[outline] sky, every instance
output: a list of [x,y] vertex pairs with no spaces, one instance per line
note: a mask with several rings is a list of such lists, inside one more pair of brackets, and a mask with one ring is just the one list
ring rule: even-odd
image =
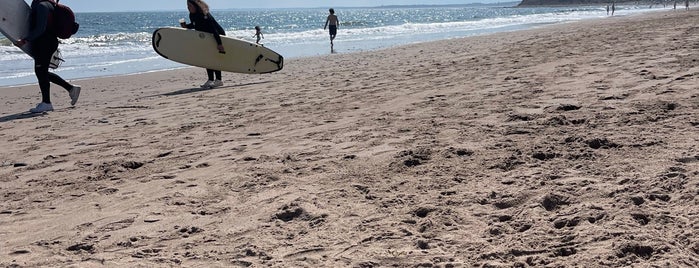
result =
[[[342,1],[336,0],[256,0],[252,1],[230,0],[206,0],[212,10],[221,9],[246,8],[282,8],[305,7],[369,7],[387,5],[414,5],[419,4],[424,5],[454,4],[487,3],[506,2],[510,0],[421,0],[346,0]],[[60,3],[67,5],[75,12],[104,12],[127,11],[145,11],[186,9],[186,0],[60,0]],[[32,0],[24,0],[29,4]]]

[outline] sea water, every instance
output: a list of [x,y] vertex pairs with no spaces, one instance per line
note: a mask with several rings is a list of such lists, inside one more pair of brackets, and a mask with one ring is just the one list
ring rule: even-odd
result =
[[[357,8],[336,8],[341,25],[335,43],[335,53],[347,53],[387,48],[407,44],[525,29],[550,24],[607,17],[606,7],[556,7],[514,8],[510,5],[502,5]],[[185,9],[178,11],[98,13],[77,13],[76,18],[80,25],[80,31],[70,39],[61,41],[60,49],[65,61],[56,72],[66,79],[73,79],[119,75],[180,68],[184,65],[164,59],[154,52],[151,44],[152,32],[159,27],[178,27],[180,18],[189,18]],[[263,44],[283,55],[286,59],[331,54],[328,34],[323,28],[328,13],[326,9],[309,8],[305,9],[272,9],[212,10],[212,14],[226,31],[229,36],[254,42],[254,26],[260,26],[264,35]],[[0,37],[0,86],[20,85],[36,82],[33,69],[33,60],[5,39]],[[624,6],[617,8],[615,15],[624,15],[652,11],[646,7]]]

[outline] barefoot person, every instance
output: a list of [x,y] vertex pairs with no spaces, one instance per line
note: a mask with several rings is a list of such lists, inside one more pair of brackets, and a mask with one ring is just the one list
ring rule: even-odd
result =
[[330,14],[328,15],[324,28],[324,30],[328,28],[329,28],[330,41],[331,45],[331,51],[334,51],[334,44],[333,42],[337,34],[337,30],[339,26],[339,20],[335,13],[334,9],[330,7],[329,12]]
[[31,53],[35,63],[35,72],[42,95],[42,101],[34,108],[30,109],[30,113],[42,113],[54,110],[50,98],[50,82],[54,83],[62,87],[69,92],[72,107],[77,103],[80,93],[81,87],[76,85],[72,85],[56,74],[49,72],[50,63],[54,53],[57,51],[59,42],[57,36],[54,31],[54,26],[49,23],[49,18],[53,16],[54,6],[51,2],[44,0],[33,0],[31,5],[30,26],[29,35],[17,40],[16,45],[20,47],[27,43],[31,43]]
[[253,37],[256,38],[256,43],[259,44],[260,44],[261,39],[264,39],[264,36],[261,30],[260,26],[255,26],[256,33],[255,34]]

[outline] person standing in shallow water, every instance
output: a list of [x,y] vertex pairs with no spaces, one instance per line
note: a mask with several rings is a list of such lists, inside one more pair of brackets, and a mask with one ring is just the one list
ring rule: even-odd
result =
[[[207,4],[202,0],[187,0],[187,4],[191,23],[187,24],[181,21],[182,28],[192,29],[213,34],[216,41],[219,53],[226,54],[225,50],[222,44],[221,35],[225,36],[225,32],[210,13],[208,4]],[[206,69],[207,73],[208,79],[205,83],[201,85],[201,88],[208,89],[223,86],[221,70]]]
[[335,14],[334,8],[330,8],[329,11],[330,14],[328,16],[325,23],[324,30],[329,28],[330,41],[331,45],[331,51],[335,52],[334,51],[334,40],[337,34],[337,31],[340,23],[338,18]]
[[261,39],[264,39],[264,36],[261,30],[260,26],[255,26],[256,33],[255,34],[253,37],[256,38],[256,43],[259,44],[260,44]]
[[15,45],[21,47],[28,43],[32,44],[31,53],[35,63],[35,72],[42,95],[42,102],[38,104],[35,108],[30,109],[30,113],[42,113],[54,110],[50,98],[50,83],[54,83],[62,87],[68,91],[71,101],[72,107],[76,104],[80,95],[81,87],[76,85],[72,85],[56,74],[49,72],[49,68],[53,55],[58,50],[59,41],[49,18],[53,17],[53,13],[55,8],[51,2],[44,0],[35,0],[31,3],[30,26],[30,30],[28,35],[18,40]]

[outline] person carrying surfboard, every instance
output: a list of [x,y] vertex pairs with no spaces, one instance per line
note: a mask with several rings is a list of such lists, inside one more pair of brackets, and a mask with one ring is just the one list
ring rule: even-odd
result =
[[339,20],[335,13],[334,9],[330,7],[329,12],[330,13],[328,16],[325,23],[324,30],[328,28],[329,28],[330,41],[331,45],[331,51],[334,51],[334,44],[333,42],[337,34],[337,30],[339,26]]
[[59,41],[54,29],[55,28],[50,19],[53,15],[55,7],[53,3],[47,0],[33,0],[31,5],[30,24],[30,29],[28,35],[17,40],[16,45],[20,47],[27,43],[31,43],[31,53],[35,63],[35,72],[42,95],[42,102],[38,104],[35,108],[30,109],[30,113],[41,113],[53,111],[53,108],[50,97],[50,83],[54,83],[62,87],[68,91],[71,101],[72,107],[76,104],[80,95],[81,87],[76,85],[72,85],[56,74],[49,72],[49,68],[53,55],[58,48]]
[[[225,35],[225,32],[215,19],[209,12],[209,6],[202,0],[187,0],[187,4],[189,12],[190,24],[182,22],[181,23],[182,28],[192,29],[213,34],[216,41],[219,53],[226,54],[220,35]],[[201,88],[208,89],[223,86],[221,70],[206,69],[207,73],[208,79],[205,83],[201,85]]]

